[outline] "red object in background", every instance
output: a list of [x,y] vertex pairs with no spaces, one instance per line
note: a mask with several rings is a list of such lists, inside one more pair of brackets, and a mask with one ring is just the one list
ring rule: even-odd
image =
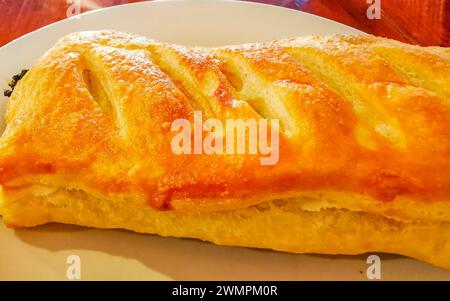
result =
[[[423,45],[433,45],[450,46],[450,0],[249,0],[250,1],[282,6],[295,9],[329,18],[375,35],[392,38],[406,42]],[[71,1],[63,0],[0,0],[0,11],[1,15],[0,30],[0,46],[31,31],[65,18]],[[144,0],[81,0],[82,12],[99,8],[128,3],[140,2]],[[369,20],[366,14],[371,2],[380,1],[382,10],[380,20]]]
[[[67,13],[72,3],[77,2],[74,0],[0,0],[0,14],[1,18],[0,25],[0,46],[5,44],[25,34],[57,21],[67,18]],[[111,6],[136,2],[140,2],[143,0],[79,0],[81,5],[81,12],[83,12]]]
[[340,22],[359,29],[365,32],[380,36],[391,38],[414,44],[419,44],[425,46],[435,45],[450,46],[450,0],[379,0],[381,9],[381,19],[368,20],[366,13],[368,9],[376,0],[290,0],[266,1],[262,0],[257,2],[277,4],[281,3],[288,7],[318,15]]

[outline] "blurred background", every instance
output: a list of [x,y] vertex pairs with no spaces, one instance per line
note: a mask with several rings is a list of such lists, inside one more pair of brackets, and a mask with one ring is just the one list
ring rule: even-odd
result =
[[[391,38],[407,42],[426,46],[431,45],[450,46],[450,0],[241,0],[276,5],[310,13],[340,22],[374,35]],[[79,3],[81,12],[98,9],[105,7],[143,1],[144,0],[0,0],[0,46],[5,44],[29,32],[67,17],[68,8],[75,3]]]

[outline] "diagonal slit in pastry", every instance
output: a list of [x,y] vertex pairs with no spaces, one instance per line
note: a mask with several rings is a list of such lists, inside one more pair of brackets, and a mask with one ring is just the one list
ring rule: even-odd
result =
[[217,51],[216,55],[223,60],[222,69],[224,73],[230,81],[231,84],[237,87],[236,91],[239,98],[247,102],[262,116],[267,119],[278,119],[280,122],[281,130],[288,136],[307,135],[308,129],[308,123],[301,118],[295,119],[283,100],[283,93],[275,88],[271,83],[267,83],[259,78],[251,69],[248,63],[237,55],[230,54],[226,52]]
[[91,51],[82,51],[80,58],[80,68],[83,80],[90,94],[106,115],[112,117],[122,136],[125,136],[126,128],[125,122],[117,105],[117,96],[112,82],[107,73],[106,67],[101,63],[99,58],[95,56],[95,53]]
[[111,114],[112,112],[112,108],[111,103],[107,94],[101,83],[97,77],[93,73],[90,69],[84,69],[82,72],[83,78],[89,91],[89,92],[99,105],[106,113]]
[[[411,49],[397,49],[391,46],[381,44],[381,45],[372,46],[372,49],[382,57],[400,74],[411,84],[418,87],[423,88],[436,93],[443,103],[450,107],[450,58],[444,56],[438,52],[420,50],[415,47]],[[442,64],[435,65],[432,69],[427,62],[432,60],[438,57]],[[437,71],[440,76],[435,76]]]
[[389,116],[377,102],[376,99],[372,100],[373,96],[370,92],[364,92],[351,78],[347,77],[336,68],[333,68],[333,64],[322,59],[322,55],[315,51],[299,48],[294,48],[289,50],[293,57],[298,60],[300,64],[304,65],[317,75],[352,104],[354,111],[361,121],[363,120],[378,133],[398,147],[405,147],[406,142],[403,134],[399,128],[397,121]]
[[176,85],[187,97],[195,103],[195,107],[201,109],[205,116],[211,118],[216,115],[217,111],[214,108],[214,104],[206,97],[201,89],[199,89],[199,85],[195,77],[189,72],[189,68],[183,60],[176,54],[176,50],[164,45],[161,45],[157,47],[149,47],[149,50],[152,56],[153,60],[158,66]]

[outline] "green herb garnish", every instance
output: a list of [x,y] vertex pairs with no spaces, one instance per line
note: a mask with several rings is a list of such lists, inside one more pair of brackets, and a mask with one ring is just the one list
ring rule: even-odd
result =
[[20,80],[22,79],[29,70],[27,69],[23,69],[21,72],[13,76],[11,81],[7,84],[9,85],[11,89],[9,90],[4,90],[4,96],[9,97],[11,96],[14,89],[19,81]]

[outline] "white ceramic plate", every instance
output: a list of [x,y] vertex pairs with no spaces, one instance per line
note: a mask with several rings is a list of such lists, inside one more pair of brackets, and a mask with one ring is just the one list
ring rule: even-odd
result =
[[[69,266],[66,262],[68,255],[78,255],[81,260],[81,280],[169,280],[260,280],[343,279],[366,280],[367,255],[353,256],[335,256],[299,255],[252,249],[216,246],[212,244],[193,240],[166,238],[123,231],[92,229],[54,224],[30,229],[14,230],[8,229],[0,222],[0,280],[66,280],[66,271]],[[99,10],[59,22],[29,34],[5,46],[0,49],[0,87],[5,89],[11,76],[26,67],[30,67],[57,39],[70,32],[86,30],[114,29],[140,34],[162,41],[191,45],[208,46],[263,41],[303,35],[341,33],[354,34],[360,32],[346,26],[315,16],[277,7],[244,2],[191,0],[193,1],[161,1],[132,4]],[[411,259],[379,253],[382,261],[382,279],[450,279],[450,272]],[[7,98],[2,98],[0,102],[2,113]]]

